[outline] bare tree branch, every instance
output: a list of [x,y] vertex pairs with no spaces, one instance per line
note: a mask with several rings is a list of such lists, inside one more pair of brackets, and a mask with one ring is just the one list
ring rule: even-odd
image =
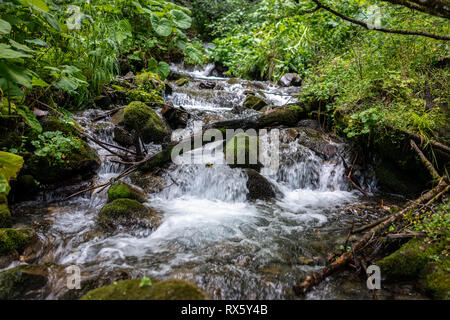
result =
[[312,0],[317,6],[317,8],[321,8],[343,19],[352,23],[363,27],[369,30],[373,30],[388,33],[407,35],[422,36],[439,40],[443,40],[447,41],[450,40],[450,36],[433,34],[425,32],[419,31],[402,30],[382,28],[383,27],[377,27],[355,19],[346,16],[323,4],[318,0]]
[[445,18],[450,19],[450,0],[382,0],[395,4],[405,6],[411,9],[420,11],[429,14],[436,16]]

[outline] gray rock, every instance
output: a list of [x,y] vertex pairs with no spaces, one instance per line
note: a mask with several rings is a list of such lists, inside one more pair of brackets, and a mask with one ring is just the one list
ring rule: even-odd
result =
[[296,73],[287,73],[280,78],[278,82],[279,85],[284,87],[295,86],[301,86],[302,82],[302,80],[300,76]]

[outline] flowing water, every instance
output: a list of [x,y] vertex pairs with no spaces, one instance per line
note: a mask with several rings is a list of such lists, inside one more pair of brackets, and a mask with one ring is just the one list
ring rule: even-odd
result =
[[[344,207],[359,201],[359,193],[349,190],[347,181],[343,178],[344,168],[340,155],[348,159],[350,148],[343,142],[329,141],[340,152],[327,161],[299,143],[298,139],[290,139],[287,130],[281,130],[280,167],[277,172],[260,171],[280,190],[274,201],[247,201],[246,173],[240,168],[233,169],[219,161],[224,156],[219,154],[203,158],[201,152],[215,147],[214,143],[187,154],[197,160],[195,165],[189,164],[185,155],[168,168],[163,176],[167,183],[163,191],[151,195],[147,204],[162,213],[162,224],[155,230],[142,229],[120,230],[107,234],[97,225],[97,214],[106,202],[106,191],[82,195],[65,202],[52,200],[61,199],[60,191],[46,192],[45,198],[20,204],[14,210],[24,212],[24,221],[31,221],[45,246],[36,263],[51,263],[64,266],[77,265],[87,277],[116,271],[125,272],[132,277],[179,278],[194,282],[204,289],[215,299],[293,299],[292,285],[309,273],[325,265],[326,256],[344,242],[354,216],[344,213]],[[172,70],[186,74],[193,78],[187,86],[177,87],[166,99],[178,107],[183,107],[193,115],[189,121],[187,129],[177,135],[184,136],[194,132],[199,124],[251,115],[253,111],[234,112],[244,102],[246,90],[259,90],[272,105],[282,105],[290,102],[298,88],[281,88],[269,83],[208,77],[209,69],[188,72],[173,65]],[[306,297],[311,299],[334,298],[371,298],[364,282],[356,281],[344,286],[341,278],[337,277],[326,281]],[[101,140],[112,143],[113,124],[108,121],[93,123],[90,119],[97,114],[97,110],[87,110],[76,119]],[[102,164],[92,183],[104,183],[119,174],[126,166],[108,161],[107,152],[92,144],[102,158]],[[54,276],[39,298],[60,299],[64,286],[62,280]],[[199,89],[199,84],[206,81],[214,84],[214,89]],[[161,146],[148,145],[149,152],[156,152]]]

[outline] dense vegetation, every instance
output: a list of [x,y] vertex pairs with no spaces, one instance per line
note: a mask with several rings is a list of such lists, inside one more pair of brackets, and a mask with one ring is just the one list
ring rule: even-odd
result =
[[[448,41],[418,34],[409,35],[378,31],[347,21],[309,0],[180,0],[176,1],[130,0],[0,0],[0,229],[13,226],[7,202],[19,200],[21,194],[10,195],[10,182],[16,180],[35,190],[40,184],[55,183],[61,178],[70,180],[79,170],[92,171],[98,167],[98,158],[88,146],[83,136],[83,129],[73,119],[73,112],[93,107],[102,107],[102,99],[116,95],[122,104],[130,103],[125,112],[125,125],[131,130],[142,131],[144,142],[163,142],[167,134],[162,120],[145,103],[162,103],[166,80],[171,73],[170,63],[179,62],[192,66],[214,63],[224,76],[277,82],[285,73],[297,73],[303,80],[297,103],[314,110],[308,117],[318,119],[323,127],[349,139],[360,152],[383,159],[376,170],[381,185],[386,185],[386,191],[411,194],[436,185],[412,150],[405,151],[405,141],[412,135],[421,139],[426,154],[442,177],[449,179],[449,155],[436,152],[432,146],[435,141],[448,146],[450,142],[449,109],[450,91],[448,86],[450,69]],[[386,1],[367,0],[321,1],[343,15],[374,26],[391,30],[406,30],[445,36],[450,34],[450,23],[445,14],[428,13]],[[426,244],[440,244],[448,240],[449,216],[449,203],[444,194],[442,203],[406,213],[401,226],[393,225],[392,232],[406,228],[426,234]],[[448,261],[447,246],[429,253],[434,262]],[[132,89],[121,78],[131,71],[136,75]],[[411,173],[417,177],[419,190],[409,187]],[[148,113],[151,120],[143,120]],[[206,47],[202,43],[215,44]]]

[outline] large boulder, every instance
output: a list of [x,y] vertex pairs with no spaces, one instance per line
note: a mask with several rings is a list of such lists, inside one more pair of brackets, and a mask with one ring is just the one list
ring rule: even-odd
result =
[[284,87],[295,86],[301,86],[302,82],[302,80],[300,76],[296,73],[287,73],[280,78],[278,82],[279,85]]
[[129,130],[135,130],[138,132],[145,143],[153,142],[156,143],[161,143],[170,139],[170,133],[162,119],[158,115],[157,113],[145,104],[138,101],[133,101],[124,110],[124,121],[125,127]]
[[108,196],[108,202],[111,202],[117,199],[125,198],[130,199],[136,200],[142,203],[147,201],[147,197],[144,192],[143,192],[137,188],[130,185],[122,181],[117,181],[111,185],[107,192]]
[[194,284],[181,280],[175,279],[171,279],[163,281],[159,281],[155,279],[149,279],[145,282],[140,279],[133,279],[114,282],[113,284],[93,290],[89,292],[80,299],[83,300],[205,300],[210,298],[203,291]]
[[231,139],[227,143],[223,151],[225,155],[226,161],[229,166],[233,168],[237,167],[242,168],[251,168],[259,171],[262,166],[259,160],[259,144],[260,142],[258,136],[250,136],[242,132],[237,134]]
[[113,131],[114,135],[113,140],[122,146],[126,147],[127,148],[134,145],[134,140],[133,135],[126,130],[122,127],[118,126],[115,126]]
[[243,107],[248,109],[252,109],[258,111],[267,106],[269,104],[263,99],[252,94],[248,94],[243,104]]
[[333,140],[330,136],[323,132],[312,128],[304,127],[294,129],[299,133],[297,137],[300,144],[310,149],[324,159],[328,160],[336,156],[338,152],[338,148],[336,144],[334,144],[338,141]]
[[99,214],[99,221],[101,225],[107,229],[112,230],[122,227],[128,227],[133,228],[133,227],[156,228],[160,223],[160,217],[156,211],[145,206],[136,200],[124,198],[126,199],[117,199],[105,205],[101,210]]
[[269,182],[266,178],[256,171],[252,169],[245,169],[247,177],[247,181],[246,185],[248,190],[247,199],[250,200],[264,200],[266,201],[275,198],[278,190]]

